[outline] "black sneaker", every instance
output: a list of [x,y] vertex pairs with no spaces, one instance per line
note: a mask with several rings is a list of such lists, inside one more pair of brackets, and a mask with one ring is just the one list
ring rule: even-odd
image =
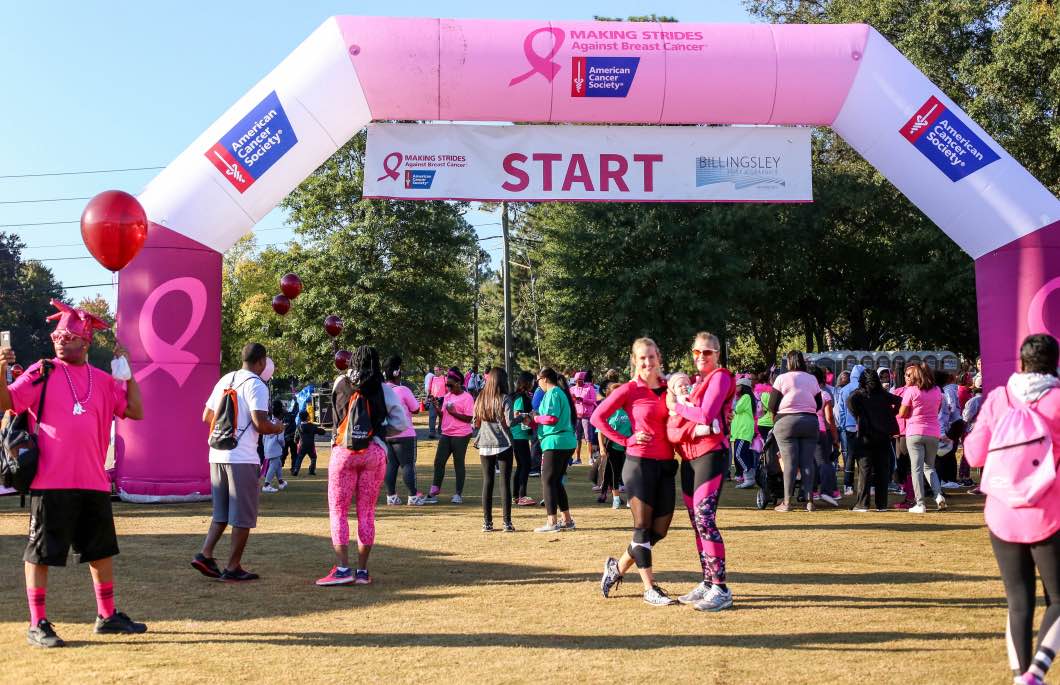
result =
[[503,528],[504,532],[515,532],[515,528],[511,521],[504,521]]
[[138,623],[131,620],[126,614],[117,611],[112,615],[105,619],[98,615],[95,623],[94,632],[98,634],[141,634],[147,632],[147,625],[142,623]]
[[486,521],[483,523],[482,530],[484,532],[493,532],[494,530],[492,521]]
[[221,571],[214,558],[205,557],[202,553],[197,553],[190,565],[206,577],[217,579],[221,575]]
[[51,648],[64,647],[65,643],[56,633],[51,623],[45,619],[41,619],[36,626],[30,627],[27,634],[27,641],[29,645],[45,648]]
[[238,582],[258,580],[260,577],[257,573],[248,572],[240,567],[234,570],[224,570],[218,578],[219,581],[224,582]]
[[620,572],[617,560],[612,557],[608,557],[605,562],[604,569],[600,585],[602,595],[606,598],[621,584],[623,577]]

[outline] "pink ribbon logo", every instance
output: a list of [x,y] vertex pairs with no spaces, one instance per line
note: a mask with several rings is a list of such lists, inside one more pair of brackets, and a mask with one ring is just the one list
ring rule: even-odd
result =
[[[377,178],[377,182],[388,178],[395,180],[399,178],[398,170],[403,162],[403,155],[399,152],[392,152],[385,157],[382,164],[385,174]],[[393,158],[393,164],[390,163]]]
[[1060,288],[1060,277],[1055,277],[1044,284],[1037,292],[1032,299],[1028,307],[1027,318],[1028,334],[1047,332],[1052,333],[1048,328],[1045,322],[1045,312],[1047,299],[1052,293]]
[[[543,27],[535,30],[528,34],[524,40],[524,53],[531,69],[525,73],[515,77],[509,82],[509,87],[521,83],[536,74],[541,74],[551,83],[561,69],[560,65],[552,60],[560,50],[565,37],[564,31],[559,28]],[[540,55],[534,50],[533,43],[535,36],[546,32],[552,36],[553,41],[551,50],[545,55]]]
[[[183,349],[193,338],[198,331],[205,316],[208,297],[206,288],[200,280],[192,277],[181,277],[169,281],[159,286],[146,298],[139,319],[139,334],[145,352],[152,362],[136,374],[136,381],[141,382],[157,370],[165,370],[181,387],[185,383],[193,370],[193,365],[201,361],[195,354]],[[154,327],[155,310],[162,297],[173,292],[182,292],[191,300],[192,310],[187,327],[175,342],[171,344],[160,338]]]

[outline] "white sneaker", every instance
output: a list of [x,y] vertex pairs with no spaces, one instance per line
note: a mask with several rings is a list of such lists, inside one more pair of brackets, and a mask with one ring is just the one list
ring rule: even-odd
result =
[[941,483],[941,488],[944,490],[958,490],[963,487],[958,483],[951,481],[946,481]]
[[462,497],[458,494],[454,494],[451,499],[451,503],[456,504],[461,504],[464,502],[463,501]]
[[694,604],[694,608],[698,611],[717,612],[732,607],[733,603],[732,595],[731,591],[723,590],[718,586],[712,585],[709,591],[703,599]]
[[940,493],[936,498],[936,503],[939,510],[945,510],[947,507],[947,503],[945,497]]
[[396,495],[388,495],[386,500],[387,505],[400,505],[402,501],[400,496]]
[[854,495],[854,491],[852,487],[848,486],[846,486],[843,491],[843,495],[846,496],[850,496]]
[[820,495],[820,499],[834,507],[839,507],[839,502],[835,498],[828,494],[822,493]]
[[557,523],[551,525],[546,523],[545,525],[535,528],[533,532],[538,533],[546,533],[559,532],[563,530],[563,526]]
[[288,485],[287,481],[280,481],[278,488],[280,491],[285,490],[288,486]]
[[280,491],[270,484],[266,484],[262,489],[262,493],[276,493]]
[[680,596],[677,600],[682,604],[695,604],[704,598],[709,592],[713,586],[709,583],[705,581],[702,581],[687,594]]
[[922,514],[926,513],[926,508],[924,504],[920,503],[910,507],[907,511],[910,513],[918,514]]
[[407,506],[423,506],[426,504],[425,497],[417,495],[413,496],[409,496],[407,502]]
[[753,478],[746,478],[736,486],[736,489],[748,489],[756,486],[755,482]]

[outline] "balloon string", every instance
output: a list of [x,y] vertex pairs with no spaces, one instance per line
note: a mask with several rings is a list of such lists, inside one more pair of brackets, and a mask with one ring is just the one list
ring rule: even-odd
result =
[[115,305],[114,341],[115,348],[116,350],[119,344],[118,333],[118,319],[117,315],[118,309],[118,276],[117,272],[112,272],[112,292]]

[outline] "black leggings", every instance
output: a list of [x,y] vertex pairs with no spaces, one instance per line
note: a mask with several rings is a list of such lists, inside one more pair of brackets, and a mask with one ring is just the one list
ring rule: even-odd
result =
[[603,475],[601,479],[601,496],[605,496],[609,490],[617,490],[621,482],[621,474],[625,461],[626,451],[617,449],[609,442],[606,449],[606,460],[603,466]]
[[527,494],[527,487],[529,476],[531,460],[531,448],[529,440],[513,439],[514,460],[516,464],[512,497],[517,498],[525,497]]
[[404,438],[393,438],[387,441],[388,454],[386,471],[384,479],[388,495],[395,495],[398,470],[403,467],[403,479],[410,496],[415,496],[417,493],[415,464],[416,466],[416,441],[414,437],[406,437]]
[[512,473],[513,450],[510,448],[499,454],[495,455],[479,455],[483,471],[482,495],[483,521],[492,523],[492,509],[496,467],[500,464],[501,474],[501,487],[503,519],[506,523],[510,523],[512,502],[510,485]]
[[575,449],[549,449],[542,452],[541,473],[542,486],[547,515],[555,516],[557,511],[564,512],[569,511],[569,504],[566,490],[562,481],[566,473],[569,460]]
[[[1056,622],[1060,614],[1060,604],[1052,604],[1052,598],[1060,596],[1060,531],[1045,540],[1028,544],[1005,542],[991,533],[991,541],[1004,584],[1008,606],[1007,636],[1011,668],[1020,675],[1033,667],[1042,679],[1060,645],[1060,625]],[[1039,628],[1037,653],[1032,656],[1033,622],[1036,589],[1035,568],[1043,581],[1046,609]]]
[[861,441],[858,437],[854,451],[857,459],[858,469],[856,507],[870,509],[870,488],[875,488],[875,504],[877,509],[883,510],[887,509],[888,493],[888,486],[891,476],[891,460],[893,453],[891,449],[891,443],[890,439]]
[[676,496],[675,476],[679,465],[674,459],[659,460],[627,455],[623,470],[623,477],[634,523],[633,540],[627,551],[639,569],[652,568],[652,547],[666,537],[675,510]]
[[452,454],[456,479],[456,486],[455,493],[461,496],[465,481],[465,459],[467,448],[472,436],[450,436],[442,435],[438,443],[434,464],[433,485],[435,489],[440,489],[444,478],[445,468],[448,458]]

